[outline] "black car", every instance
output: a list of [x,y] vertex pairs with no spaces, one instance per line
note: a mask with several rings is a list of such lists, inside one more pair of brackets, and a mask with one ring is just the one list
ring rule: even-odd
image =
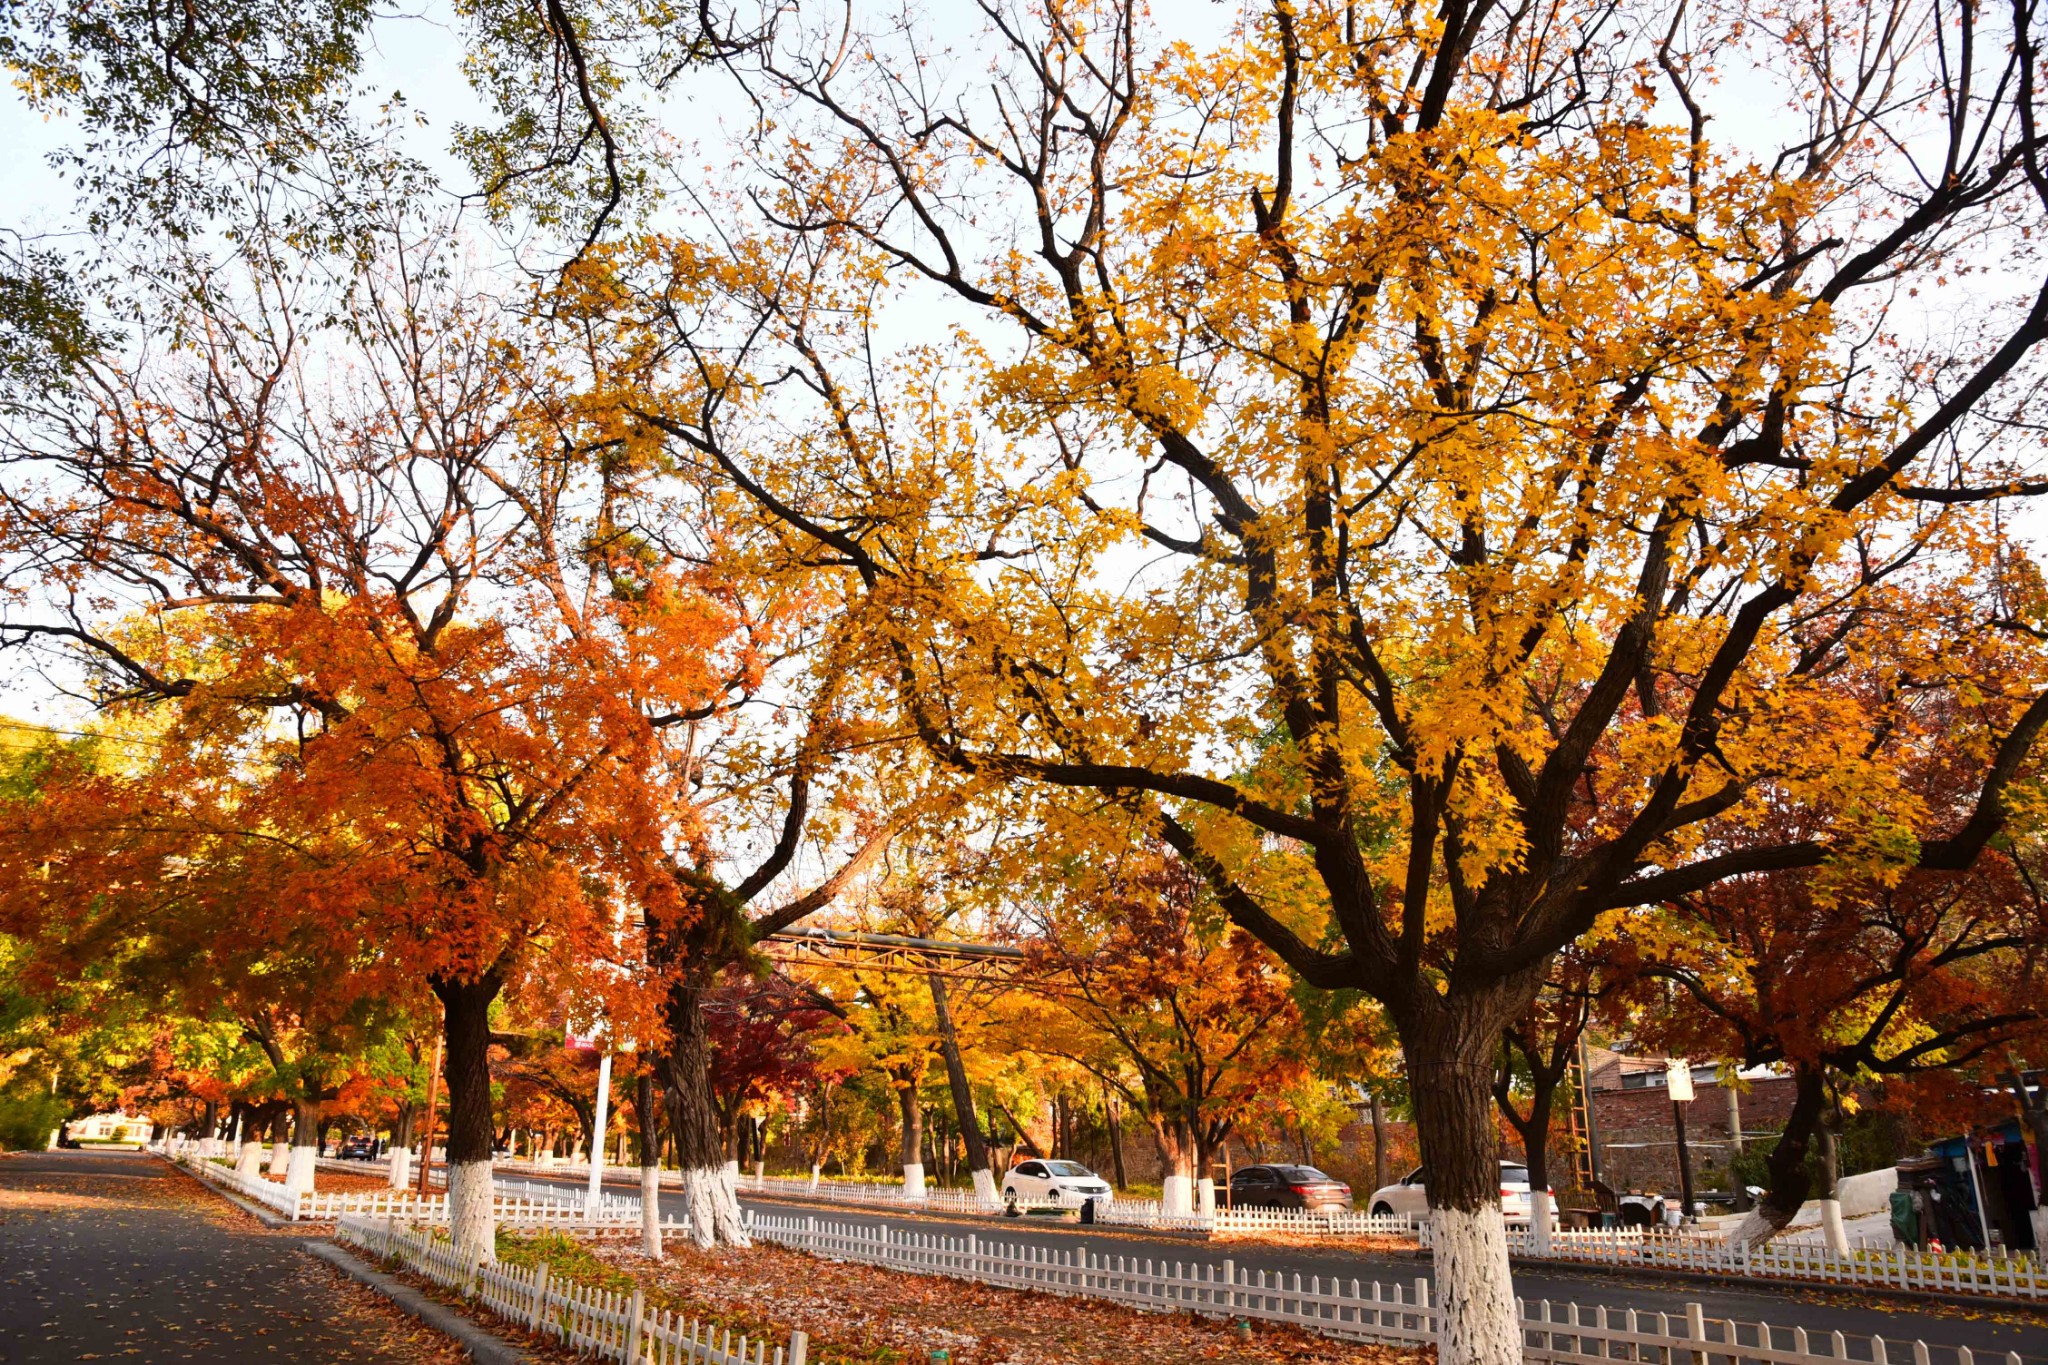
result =
[[1229,1182],[1229,1206],[1236,1208],[1267,1208],[1333,1212],[1351,1211],[1351,1191],[1348,1185],[1310,1166],[1288,1164],[1252,1166],[1236,1171]]
[[368,1136],[359,1135],[343,1138],[337,1150],[337,1156],[342,1159],[372,1160],[376,1153],[376,1144],[374,1139]]

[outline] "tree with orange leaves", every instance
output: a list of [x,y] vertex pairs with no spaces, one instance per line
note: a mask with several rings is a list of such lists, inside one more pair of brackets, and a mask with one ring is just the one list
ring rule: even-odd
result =
[[[1537,11],[1485,1],[1242,4],[1213,41],[1187,40],[1131,0],[1060,0],[1020,13],[990,0],[971,64],[935,61],[917,28],[775,22],[725,63],[762,115],[711,231],[650,233],[585,259],[611,279],[591,322],[625,333],[614,390],[626,415],[723,479],[782,540],[781,572],[832,586],[869,625],[866,670],[934,761],[984,782],[1141,821],[1207,878],[1222,909],[1315,987],[1374,996],[1398,1029],[1428,1168],[1444,1365],[1506,1365],[1521,1355],[1498,1196],[1491,1083],[1501,1032],[1529,1008],[1555,956],[1611,909],[1659,904],[1759,872],[1852,864],[1872,876],[1968,868],[2009,818],[2008,793],[2048,719],[2048,651],[1999,591],[2012,546],[2000,503],[2048,491],[2031,409],[2043,392],[2048,286],[2029,245],[2048,229],[2038,4],[1745,7],[1582,0]],[[1965,761],[1967,801],[1931,810],[1894,779],[1902,755],[1933,743]],[[1761,86],[1791,107],[1743,143],[1727,116]],[[1761,816],[1788,801],[1827,815],[1787,841]],[[1834,674],[1869,659],[1896,685],[1844,695]],[[1928,308],[1967,270],[1967,309]],[[1931,729],[1925,696],[1956,701]]]
[[1300,1022],[1292,995],[1293,981],[1250,936],[1226,921],[1201,879],[1161,845],[1139,845],[1098,875],[1064,869],[1085,888],[1040,925],[1044,937],[1032,946],[1060,984],[1048,999],[1023,999],[1018,1025],[1026,1050],[1067,1059],[1091,1072],[1145,1122],[1166,1171],[1164,1201],[1168,1213],[1191,1213],[1195,1180],[1205,1175],[1238,1120],[1308,1074],[1306,1059],[1293,1036]]
[[[62,385],[9,392],[0,456],[0,537],[10,646],[64,650],[100,705],[161,729],[165,746],[132,803],[175,836],[194,835],[193,876],[279,849],[273,894],[230,917],[357,946],[388,977],[424,983],[440,1003],[445,1037],[451,1195],[464,1254],[490,1254],[489,1009],[504,990],[547,959],[568,987],[597,995],[623,986],[622,902],[586,875],[602,861],[592,812],[650,752],[657,730],[704,711],[752,675],[748,622],[699,567],[628,544],[603,477],[588,486],[576,439],[607,449],[560,394],[575,359],[463,279],[443,225],[398,221],[338,281],[260,217],[221,261],[175,245],[134,271],[134,307],[163,341],[133,363],[104,345],[72,355]],[[185,792],[213,795],[196,817],[183,806]],[[99,872],[81,862],[76,892]]]

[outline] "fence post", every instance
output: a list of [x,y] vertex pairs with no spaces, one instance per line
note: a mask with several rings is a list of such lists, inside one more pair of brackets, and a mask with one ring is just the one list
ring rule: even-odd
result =
[[642,1318],[645,1306],[644,1290],[636,1284],[628,1306],[625,1359],[629,1365],[638,1365],[641,1358],[642,1330]]
[[[1687,1332],[1688,1338],[1696,1342],[1704,1342],[1706,1338],[1705,1324],[1702,1305],[1695,1301],[1686,1305]],[[1707,1353],[1703,1350],[1692,1354],[1693,1365],[1708,1365]]]
[[538,1333],[544,1318],[550,1272],[547,1263],[543,1262],[538,1265],[534,1285],[534,1295],[533,1306],[529,1317],[528,1330]]
[[1224,1310],[1228,1313],[1235,1310],[1235,1295],[1236,1281],[1234,1263],[1234,1258],[1226,1258],[1223,1263],[1222,1270],[1226,1285]]
[[808,1336],[803,1330],[792,1331],[787,1365],[807,1365],[807,1356]]

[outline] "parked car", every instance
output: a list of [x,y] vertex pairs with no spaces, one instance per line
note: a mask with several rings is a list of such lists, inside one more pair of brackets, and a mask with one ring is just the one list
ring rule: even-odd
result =
[[1227,1187],[1229,1206],[1235,1208],[1299,1209],[1317,1212],[1349,1212],[1352,1206],[1350,1186],[1310,1166],[1287,1164],[1253,1166],[1234,1171]]
[[1064,1160],[1030,1159],[1016,1165],[1004,1176],[1003,1193],[1005,1199],[1034,1200],[1108,1198],[1112,1195],[1112,1186],[1080,1163]]
[[372,1160],[376,1153],[376,1143],[373,1137],[361,1135],[345,1137],[338,1146],[337,1155],[340,1159]]
[[[1398,1182],[1373,1191],[1368,1210],[1378,1216],[1405,1215],[1417,1219],[1426,1218],[1429,1212],[1426,1187],[1426,1169],[1418,1168]],[[1527,1221],[1531,1217],[1529,1173],[1525,1164],[1500,1160],[1499,1189],[1504,1218]]]

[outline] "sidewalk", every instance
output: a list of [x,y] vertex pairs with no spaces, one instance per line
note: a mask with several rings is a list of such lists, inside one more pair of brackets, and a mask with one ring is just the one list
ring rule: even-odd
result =
[[286,1361],[320,1365],[375,1361],[383,1365],[455,1365],[469,1358],[461,1348],[298,1248],[304,1232],[270,1233],[155,1158],[126,1152],[63,1151],[16,1156],[0,1162],[0,1365],[98,1360],[197,1361],[215,1365]]

